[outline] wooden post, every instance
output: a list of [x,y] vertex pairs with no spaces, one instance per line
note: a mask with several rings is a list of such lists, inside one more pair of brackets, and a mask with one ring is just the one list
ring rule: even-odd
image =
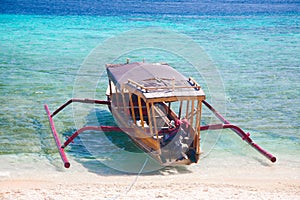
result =
[[153,133],[153,127],[151,117],[150,111],[151,113],[149,105],[150,103],[147,102],[146,104],[148,119],[149,125],[151,136],[155,135]]
[[112,99],[112,89],[111,80],[109,80],[109,84],[110,96]]
[[197,105],[196,122],[196,128],[195,126],[196,134],[194,140],[194,144],[196,148],[196,153],[199,154],[200,154],[200,132],[201,120],[202,104],[202,100],[200,100],[198,99]]
[[178,116],[179,120],[181,117],[182,107],[183,101],[181,99],[180,104]]
[[186,117],[184,118],[188,119],[189,106],[189,102],[191,101],[187,100],[186,109]]
[[116,102],[116,106],[118,110],[119,108],[119,95],[117,87],[115,85],[115,92]]
[[139,95],[138,97],[138,104],[140,117],[142,128],[144,128],[144,121],[142,107],[141,101],[141,97]]
[[132,99],[132,93],[129,93],[129,97],[131,110],[133,120],[136,125],[136,120],[134,106]]
[[124,93],[124,89],[123,87],[121,93],[122,97],[123,105],[124,114],[126,114],[126,108],[127,106],[126,105]]
[[154,107],[154,103],[152,101],[151,103],[151,107],[153,119],[153,122],[154,130],[158,141],[158,133],[156,119]]
[[194,115],[194,106],[195,108],[194,104],[194,100],[190,100],[192,101],[191,110],[191,114],[189,122],[190,120],[190,126],[193,127]]
[[168,113],[167,111],[168,117],[171,113],[171,102],[169,102],[168,105]]

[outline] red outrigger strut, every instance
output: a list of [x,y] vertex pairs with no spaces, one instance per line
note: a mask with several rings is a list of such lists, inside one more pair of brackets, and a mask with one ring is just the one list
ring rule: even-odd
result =
[[[52,113],[49,111],[48,105],[44,105],[46,112],[48,116],[49,122],[53,136],[55,141],[65,168],[70,168],[70,163],[68,160],[64,151],[64,148],[70,144],[78,135],[85,131],[90,130],[107,132],[118,131],[131,131],[130,127],[125,130],[115,126],[88,126],[81,128],[76,131],[62,144],[61,143],[54,124],[53,117],[71,103],[76,102],[94,104],[101,104],[110,105],[111,101],[105,101],[90,99],[76,99],[74,98],[69,100],[64,104],[57,109]],[[271,154],[265,150],[255,143],[253,141],[250,137],[250,133],[246,133],[240,128],[232,124],[228,121],[209,104],[205,101],[203,101],[204,105],[205,105],[214,113],[216,117],[220,119],[224,124],[215,124],[203,126],[200,127],[200,130],[211,130],[226,129],[228,128],[232,130],[236,133],[251,146],[259,152],[266,157],[272,162],[276,162],[276,157]]]
[[224,129],[229,128],[236,133],[251,146],[267,158],[272,162],[276,162],[276,157],[274,156],[270,153],[265,150],[257,144],[253,142],[253,141],[250,137],[250,133],[246,133],[239,127],[232,124],[227,120],[206,101],[203,101],[204,105],[205,105],[214,113],[216,117],[220,119],[224,124],[218,124],[203,126],[200,127],[200,130],[211,130]]
[[74,102],[86,103],[93,104],[103,104],[110,105],[110,101],[105,101],[90,99],[71,99],[57,109],[52,113],[50,111],[48,107],[45,103],[44,107],[48,116],[49,122],[54,139],[59,152],[65,168],[69,168],[70,167],[70,163],[68,160],[64,151],[64,148],[76,137],[81,133],[87,130],[108,131],[106,132],[115,131],[122,131],[119,127],[111,126],[87,126],[80,129],[73,133],[71,137],[70,137],[65,141],[63,145],[62,145],[58,135],[54,124],[53,117],[59,112],[65,108],[65,107]]

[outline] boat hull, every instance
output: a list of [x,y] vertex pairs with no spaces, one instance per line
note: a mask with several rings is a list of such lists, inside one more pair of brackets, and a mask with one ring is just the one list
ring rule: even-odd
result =
[[[182,143],[179,141],[181,137],[180,135],[176,135],[166,144],[163,134],[157,138],[155,135],[151,135],[151,131],[150,131],[149,127],[141,127],[136,125],[133,120],[130,114],[123,109],[117,106],[113,102],[108,106],[118,126],[138,147],[150,156],[155,160],[162,166],[168,166],[189,165],[198,161],[199,156],[195,154],[195,150],[189,150],[189,147],[193,141],[191,141],[187,147],[187,144],[184,153],[181,146],[177,145]],[[185,153],[188,151],[192,151],[193,159],[190,159]],[[108,100],[110,101],[115,98],[108,96]],[[176,113],[171,113],[174,115]]]

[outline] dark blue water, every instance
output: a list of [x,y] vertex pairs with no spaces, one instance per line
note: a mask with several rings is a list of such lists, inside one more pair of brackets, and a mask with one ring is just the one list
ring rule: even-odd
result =
[[235,1],[219,0],[207,0],[203,1],[191,0],[178,0],[174,1],[166,0],[153,0],[155,1],[143,0],[136,1],[130,0],[115,0],[111,1],[99,0],[89,0],[85,1],[73,0],[68,1],[58,0],[43,1],[35,0],[24,1],[2,0],[1,5],[0,12],[8,14],[25,14],[48,15],[102,15],[116,16],[129,15],[164,15],[168,14],[175,15],[244,15],[271,14],[271,15],[282,14],[291,14],[299,12],[299,1],[295,0],[261,0],[249,1],[239,0]]

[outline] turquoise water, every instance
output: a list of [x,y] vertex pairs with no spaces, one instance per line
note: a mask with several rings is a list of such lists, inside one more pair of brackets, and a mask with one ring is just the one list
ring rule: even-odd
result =
[[[243,15],[239,13],[232,15],[224,13],[223,15],[206,14],[198,15],[194,13],[183,15],[176,13],[148,13],[113,15],[79,15],[51,14],[45,15],[30,13],[13,13],[0,15],[0,66],[1,70],[0,95],[0,154],[3,158],[1,162],[12,159],[22,158],[20,162],[41,162],[60,169],[61,165],[50,130],[43,106],[46,102],[52,110],[72,97],[77,73],[85,59],[95,47],[111,38],[137,28],[156,27],[182,34],[192,39],[204,49],[220,72],[226,96],[226,115],[229,121],[244,128],[252,134],[253,139],[278,157],[279,162],[283,165],[300,166],[298,155],[300,151],[300,128],[299,124],[300,114],[300,28],[299,11],[288,13],[258,13]],[[229,131],[223,131],[221,135],[217,133],[204,134],[203,152],[210,152],[216,157],[226,156],[233,157],[238,156],[249,160],[263,159]],[[132,144],[129,139],[121,134],[105,135],[99,133],[98,137],[91,134],[90,139],[99,151],[99,155],[94,155],[105,163],[117,161],[128,162],[122,153],[117,149],[112,148],[107,140],[99,143],[99,138],[106,138],[117,143],[120,149],[132,152],[140,152]],[[101,173],[110,173],[110,168],[95,162],[95,158],[86,149],[79,139],[67,152],[79,163],[91,163],[100,168]],[[56,118],[57,128],[61,136],[70,134],[75,128],[72,112],[72,108],[68,108]],[[164,61],[170,63],[180,71],[186,71],[185,66],[180,66],[181,58],[174,56],[168,56],[160,53],[159,55],[149,55],[149,61]],[[113,118],[109,114],[106,107],[101,106],[95,110],[99,120],[105,120],[105,124],[114,124]],[[98,85],[98,98],[105,99],[106,80],[103,75]],[[212,150],[209,137],[219,138]],[[141,61],[147,52],[140,56],[132,56],[132,61]],[[202,84],[204,89],[208,87],[199,76],[195,78]],[[208,111],[204,110],[203,124],[207,121]],[[204,159],[210,159],[210,154],[206,153]],[[144,155],[140,159],[146,159]]]

